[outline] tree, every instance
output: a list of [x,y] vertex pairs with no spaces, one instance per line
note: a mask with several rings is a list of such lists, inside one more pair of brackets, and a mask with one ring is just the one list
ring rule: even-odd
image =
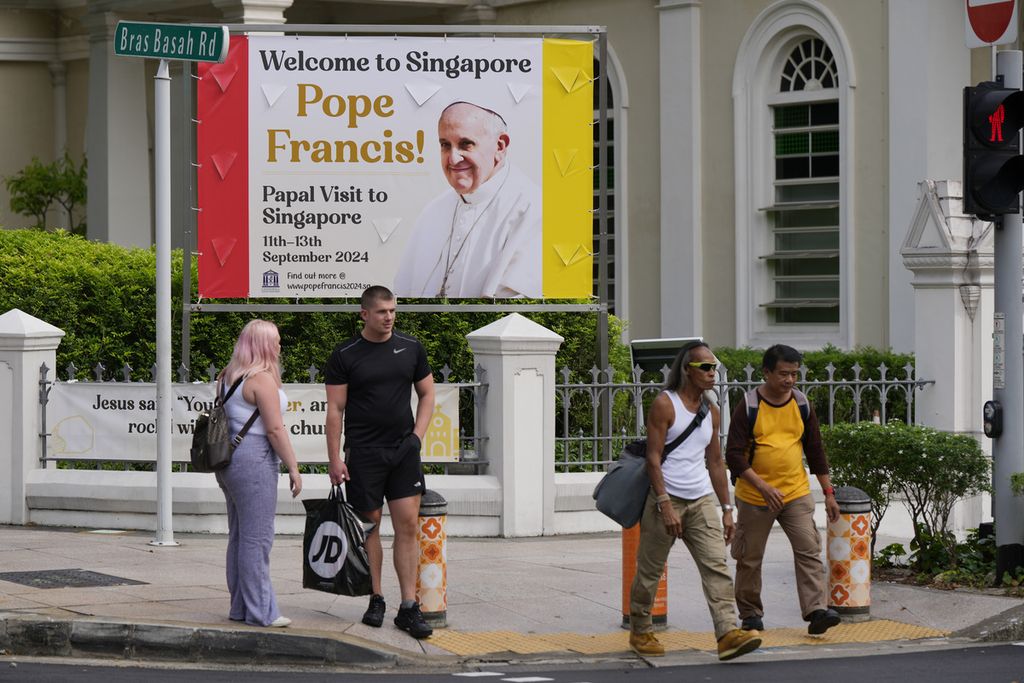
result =
[[65,211],[70,232],[85,235],[85,219],[75,222],[74,213],[86,203],[87,187],[87,164],[84,158],[79,166],[66,151],[62,158],[49,164],[45,164],[35,157],[22,171],[3,179],[10,195],[10,208],[15,212],[35,219],[34,229],[46,231],[46,215],[55,201]]

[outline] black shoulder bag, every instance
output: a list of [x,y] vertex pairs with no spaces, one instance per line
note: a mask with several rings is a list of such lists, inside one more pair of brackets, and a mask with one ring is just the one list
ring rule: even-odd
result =
[[[650,481],[646,469],[646,457],[647,439],[638,439],[625,447],[617,462],[613,463],[594,491],[593,496],[597,509],[624,527],[629,528],[638,523],[641,517],[650,485]],[[710,409],[702,397],[700,405],[692,421],[682,433],[666,446],[662,454],[662,463],[666,459],[667,455],[685,441],[702,422]]]

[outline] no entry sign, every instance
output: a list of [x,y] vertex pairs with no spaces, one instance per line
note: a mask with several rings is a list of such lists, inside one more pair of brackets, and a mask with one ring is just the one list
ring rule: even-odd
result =
[[1017,0],[965,0],[966,12],[966,45],[971,48],[1014,42],[1017,37],[1018,15]]

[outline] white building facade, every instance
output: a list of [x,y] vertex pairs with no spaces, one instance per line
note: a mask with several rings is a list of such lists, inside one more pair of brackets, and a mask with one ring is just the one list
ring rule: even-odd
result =
[[[42,0],[4,3],[0,9],[0,85],[11,94],[0,107],[5,134],[0,141],[0,176],[9,177],[35,157],[48,162],[68,150],[74,158],[89,157],[88,237],[142,247],[152,244],[152,84],[156,63],[113,56],[112,33],[118,19],[241,24],[347,24],[602,25],[608,28],[611,135],[614,250],[609,250],[614,312],[626,321],[629,338],[702,335],[715,345],[760,346],[782,341],[804,349],[866,345],[912,351],[915,344],[913,279],[900,254],[921,198],[921,182],[961,178],[961,87],[991,78],[991,51],[966,48],[962,0],[415,0],[337,1],[325,0]],[[181,70],[172,71],[174,139],[184,140],[189,117],[181,106]],[[174,207],[181,207],[189,154],[174,144]],[[21,228],[31,221],[10,211],[7,190],[0,186],[0,225]],[[183,217],[177,209],[171,223],[179,246]]]

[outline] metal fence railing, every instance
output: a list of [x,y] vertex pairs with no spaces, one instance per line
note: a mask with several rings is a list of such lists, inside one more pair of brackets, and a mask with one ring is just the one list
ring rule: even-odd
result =
[[[589,382],[572,381],[569,369],[561,369],[561,382],[556,385],[556,404],[557,410],[555,471],[602,471],[617,458],[624,445],[645,434],[644,417],[647,408],[662,388],[669,369],[663,367],[661,380],[643,379],[641,368],[635,367],[628,382],[614,382],[614,370],[591,368]],[[802,366],[797,387],[807,394],[822,424],[876,419],[881,422],[896,418],[912,424],[915,419],[916,393],[935,381],[915,378],[915,368],[909,364],[902,368],[902,377],[890,374],[890,369],[882,363],[869,378],[858,363],[851,367],[851,378],[836,378],[836,367],[829,363],[824,380],[808,378],[808,367]],[[730,408],[742,400],[742,394],[762,382],[751,365],[746,365],[741,379],[730,379],[724,366],[719,366],[717,383],[712,393],[722,411],[719,437],[723,444],[728,431]]]
[[[662,387],[668,368],[664,368],[660,380],[645,377],[638,366],[627,381],[614,381],[614,369],[591,369],[588,381],[574,381],[568,368],[563,368],[555,388],[555,471],[602,471],[617,458],[625,444],[645,434],[644,417],[649,406]],[[868,374],[859,364],[852,367],[848,378],[837,378],[835,366],[828,364],[824,379],[810,378],[804,365],[797,386],[807,394],[822,424],[862,421],[866,419],[916,421],[916,394],[935,381],[916,378],[914,366],[907,364],[898,376],[883,364]],[[477,365],[473,382],[450,382],[452,370],[446,365],[434,374],[440,384],[459,388],[459,463],[428,463],[428,471],[473,474],[486,472],[488,435],[483,419],[488,387],[485,371]],[[65,466],[132,469],[153,461],[133,458],[131,453],[111,453],[109,458],[47,457],[47,401],[55,382],[48,379],[49,369],[44,365],[40,370],[41,433],[44,461],[61,461]],[[711,394],[723,411],[719,436],[723,443],[729,427],[730,407],[741,401],[743,393],[761,382],[749,364],[738,379],[731,379],[723,366],[718,369],[718,380]],[[156,367],[150,369],[146,380],[139,379],[136,372],[126,365],[111,371],[99,363],[90,370],[91,380],[80,382],[78,368],[70,364],[65,369],[66,382],[102,384],[151,381]],[[306,371],[310,384],[321,382],[320,369],[311,365]],[[200,382],[212,382],[219,370],[212,366],[206,368]],[[191,383],[188,368],[178,370],[179,384]],[[175,467],[188,468],[178,460]]]

